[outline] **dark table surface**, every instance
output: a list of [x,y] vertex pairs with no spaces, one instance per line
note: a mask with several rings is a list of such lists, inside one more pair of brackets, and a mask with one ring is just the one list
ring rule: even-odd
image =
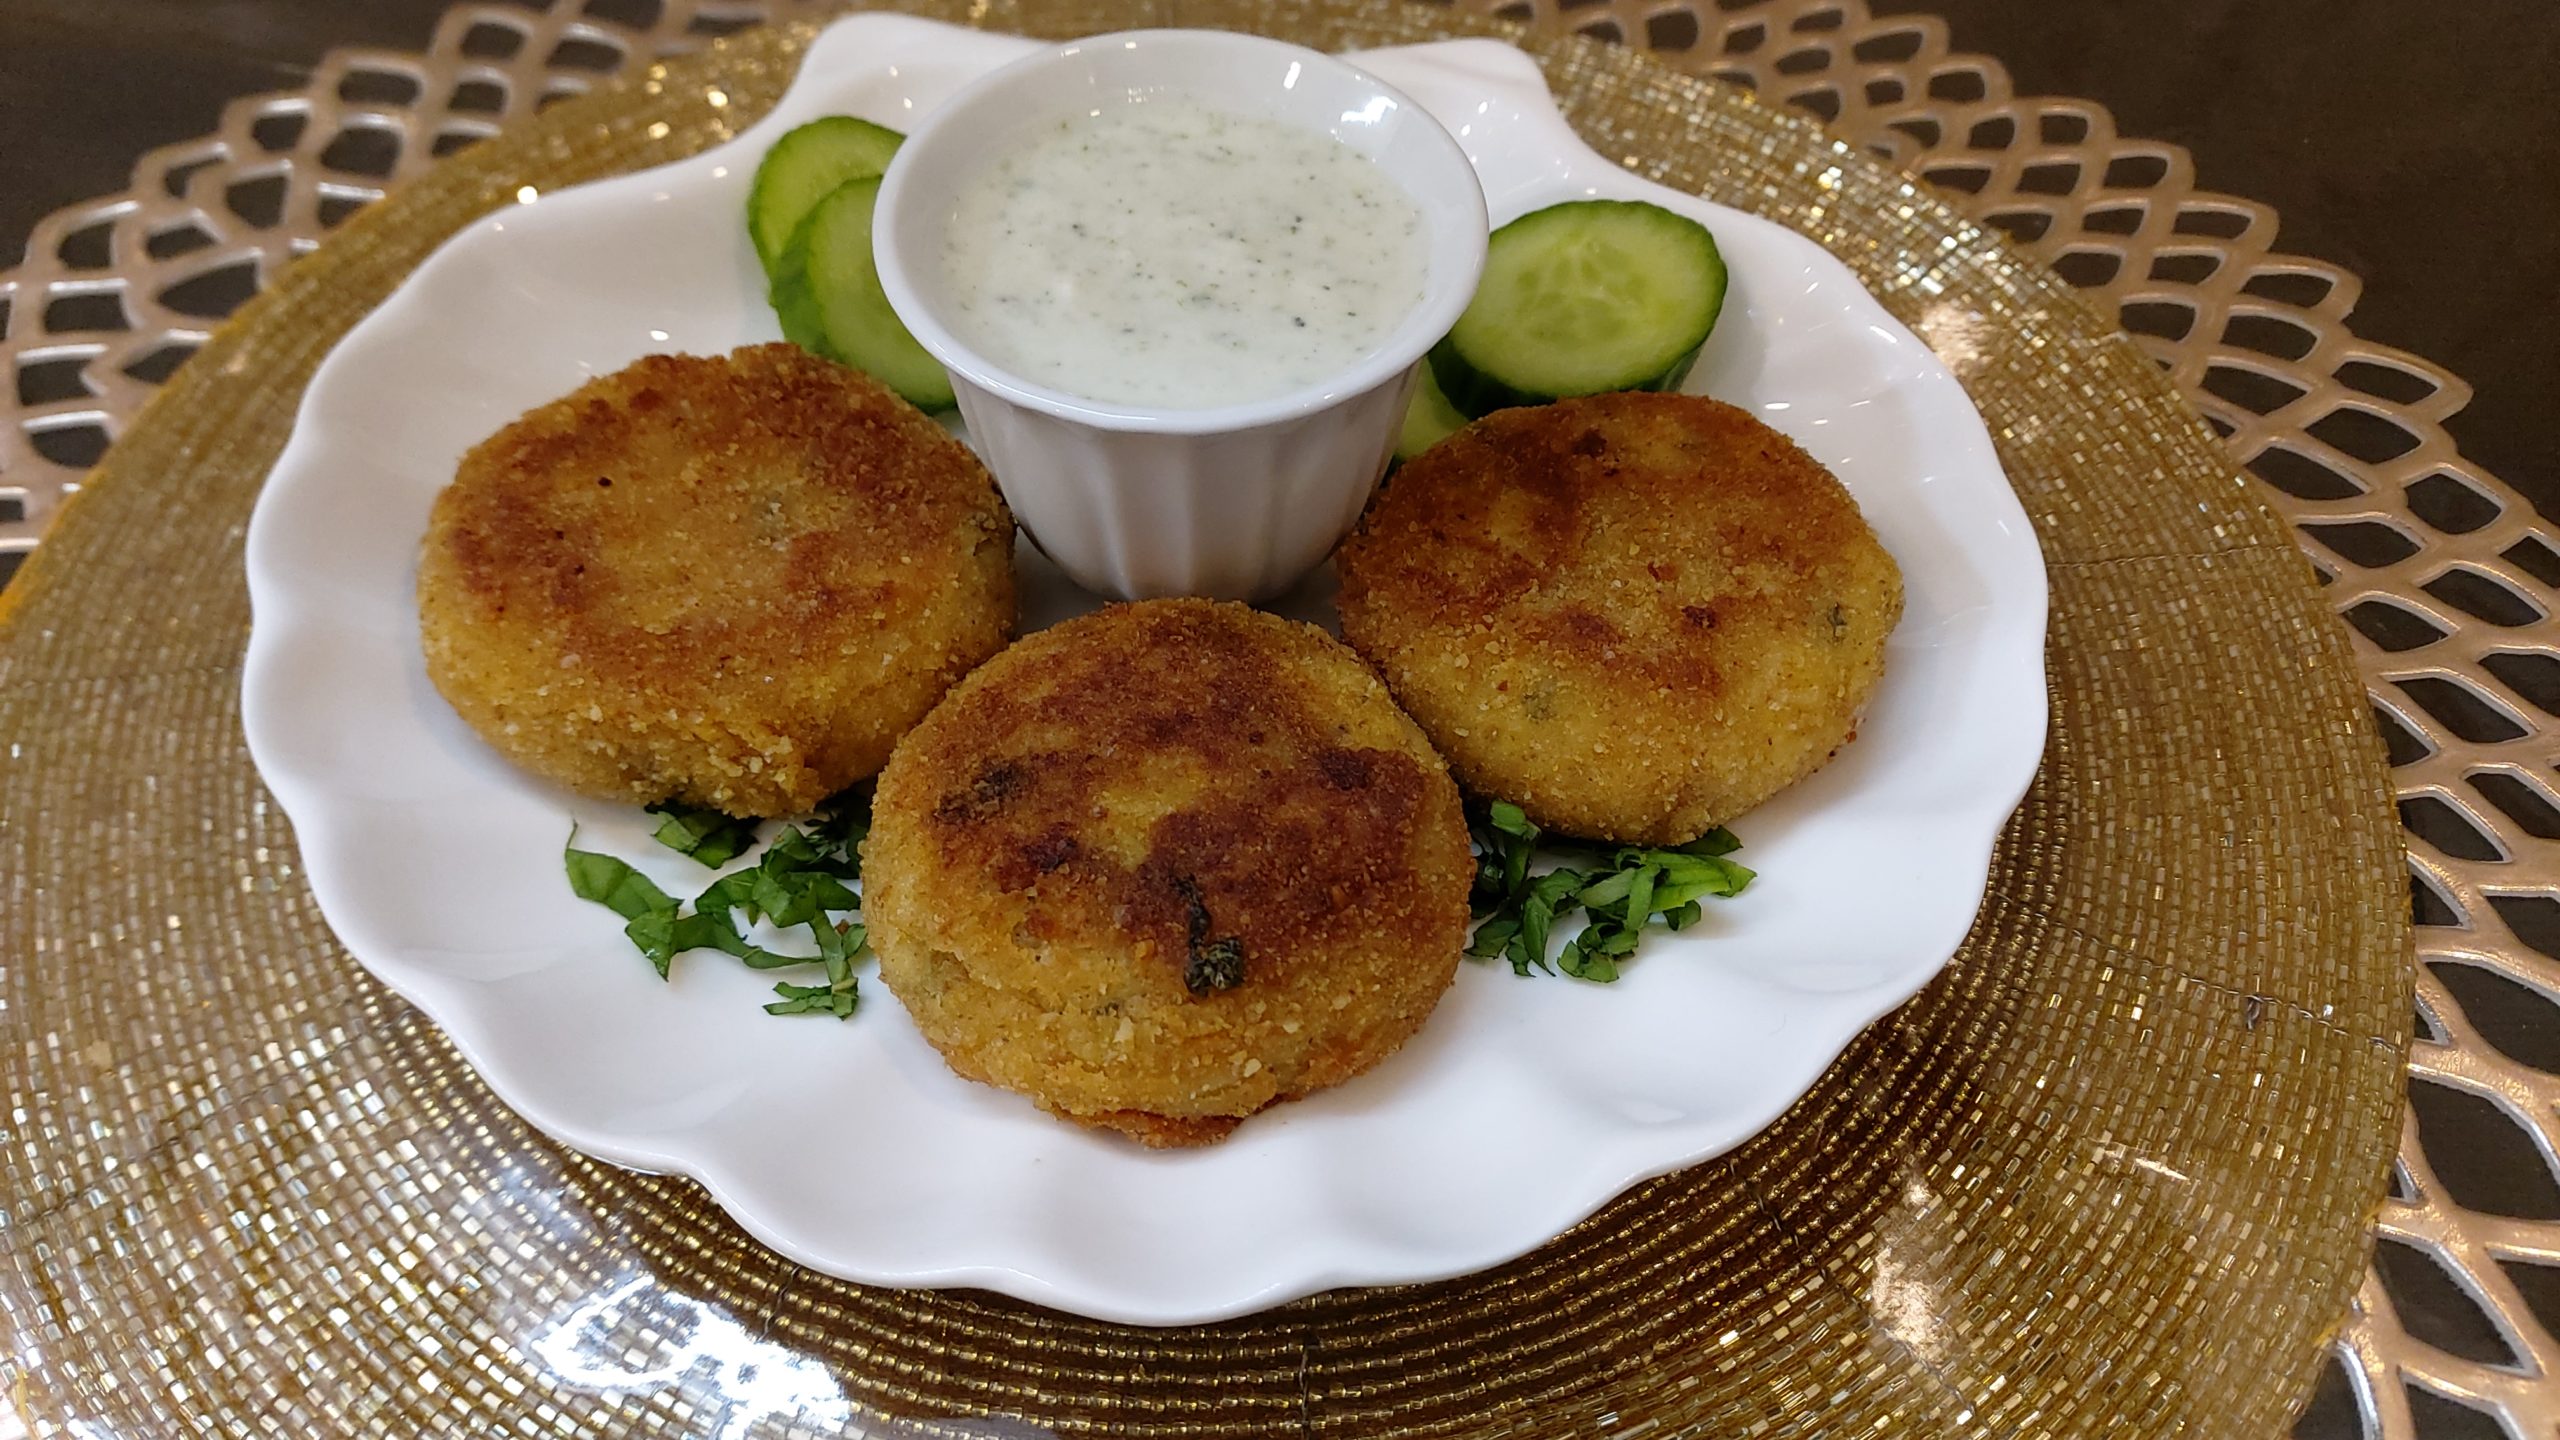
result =
[[[2000,59],[2022,93],[2082,96],[2110,108],[2123,135],[2173,141],[2191,150],[2201,186],[2272,204],[2283,218],[2279,249],[2335,262],[2366,281],[2352,324],[2358,334],[2441,363],[2475,386],[2476,399],[2448,425],[2465,454],[2560,518],[2560,451],[2549,414],[2560,384],[2560,6],[2542,0],[1916,0],[1873,0],[1876,13],[1931,12],[1947,18],[1954,46]],[[124,187],[134,159],[148,148],[208,133],[228,99],[301,84],[320,55],[342,45],[421,49],[449,0],[0,0],[0,254],[15,259],[30,228],[52,209]],[[2389,1264],[2383,1267],[2408,1324],[2459,1349],[2483,1324],[2446,1279]],[[2465,1202],[2524,1215],[2560,1208],[2552,1178],[2518,1170],[2478,1176]],[[2330,1370],[2295,1433],[2325,1440],[2359,1433],[2342,1372]],[[2471,1128],[2496,1123],[2420,1094],[2429,1150],[2473,1150]],[[2432,1398],[2420,1408],[2421,1432],[2429,1436],[2498,1435],[2487,1418]],[[2560,1022],[2538,1038],[2560,1054]]]
[[[2544,0],[1963,0],[1877,0],[1877,13],[1928,11],[1947,17],[1955,46],[2002,60],[2022,93],[2080,96],[2108,106],[2124,135],[2171,140],[2191,150],[2203,186],[2272,204],[2282,217],[2281,248],[2342,264],[2367,282],[2353,325],[2359,334],[2445,364],[2476,387],[2476,400],[2449,426],[2466,455],[2560,516],[2560,452],[2544,412],[2560,390],[2560,126],[2560,8]],[[319,54],[342,45],[420,49],[449,0],[0,0],[0,254],[14,255],[31,226],[51,209],[120,188],[143,149],[208,133],[227,99],[300,84]]]

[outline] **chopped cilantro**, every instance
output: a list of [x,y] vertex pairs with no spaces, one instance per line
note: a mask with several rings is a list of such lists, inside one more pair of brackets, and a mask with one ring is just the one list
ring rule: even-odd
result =
[[756,844],[759,823],[751,819],[738,819],[713,809],[683,806],[670,802],[647,806],[649,812],[663,817],[653,837],[660,843],[714,869],[724,865]]
[[[1477,850],[1477,875],[1471,902],[1478,921],[1466,953],[1480,959],[1504,958],[1523,977],[1542,970],[1606,984],[1619,978],[1620,964],[1636,951],[1642,932],[1657,920],[1674,933],[1702,919],[1701,898],[1737,896],[1753,878],[1752,870],[1724,858],[1741,843],[1721,827],[1678,847],[1623,847],[1546,836],[1516,805],[1495,801],[1470,817]],[[1531,864],[1543,838],[1551,847],[1596,857],[1598,863],[1588,870],[1562,866],[1532,877]],[[1583,925],[1549,958],[1552,935],[1578,911]]]
[[859,868],[859,845],[869,834],[872,817],[872,792],[866,788],[856,788],[833,797],[817,819],[809,825],[808,832],[813,842],[828,849],[852,865],[857,876]]
[[774,987],[775,993],[783,998],[776,1002],[767,1003],[763,1008],[767,1014],[784,1015],[832,1013],[832,1000],[835,993],[829,985],[797,985],[782,981]]
[[[625,917],[625,935],[663,979],[670,975],[674,958],[692,950],[716,950],[756,970],[821,966],[827,978],[821,985],[778,984],[768,1013],[853,1015],[859,999],[854,966],[867,947],[864,926],[836,916],[860,911],[858,845],[869,829],[868,795],[848,794],[805,827],[787,827],[768,844],[755,863],[718,878],[685,907],[623,860],[573,847],[564,853],[572,891]],[[654,805],[662,820],[654,838],[708,866],[722,866],[754,846],[758,825],[706,810]],[[778,929],[807,928],[818,953],[795,956],[750,943],[738,921],[742,913],[747,924],[766,923]]]
[[677,904],[644,875],[616,857],[574,849],[574,828],[570,846],[564,850],[567,872],[573,891],[581,898],[600,903],[629,920],[660,911],[673,913]]

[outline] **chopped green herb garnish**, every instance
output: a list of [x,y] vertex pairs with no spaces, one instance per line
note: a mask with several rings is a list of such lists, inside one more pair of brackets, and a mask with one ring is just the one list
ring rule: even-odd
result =
[[575,832],[573,827],[570,846],[565,849],[566,870],[573,890],[579,897],[604,905],[630,920],[661,911],[672,914],[677,903],[643,874],[616,857],[574,849]]
[[834,992],[830,985],[799,985],[783,982],[774,987],[776,994],[783,997],[780,1001],[768,1003],[763,1007],[767,1014],[786,1015],[832,1013]]
[[[765,1007],[770,1013],[852,1015],[859,1000],[854,966],[867,947],[864,926],[835,916],[860,910],[858,844],[868,830],[869,806],[867,796],[839,799],[828,813],[805,828],[787,827],[773,839],[754,863],[715,880],[686,909],[628,863],[611,856],[568,848],[565,863],[574,893],[624,915],[626,935],[662,978],[669,976],[675,957],[693,950],[717,950],[757,970],[820,966],[827,972],[824,985],[777,985],[780,1000]],[[707,865],[725,864],[754,844],[756,825],[708,811],[652,806],[663,817],[655,838]],[[778,929],[808,928],[818,953],[799,956],[770,950],[748,941],[738,919],[742,912],[747,924],[767,923]]]
[[873,793],[868,787],[858,787],[842,793],[828,801],[820,816],[806,828],[814,842],[829,849],[852,864],[856,876],[859,870],[859,846],[871,829]]
[[[1723,857],[1740,847],[1737,837],[1719,827],[1686,844],[1671,848],[1619,847],[1543,835],[1517,806],[1495,801],[1470,818],[1477,849],[1477,876],[1471,903],[1478,921],[1466,953],[1479,959],[1505,958],[1519,976],[1543,970],[1602,983],[1618,979],[1620,963],[1633,954],[1645,928],[1657,920],[1674,933],[1702,919],[1701,898],[1737,896],[1753,878],[1753,871]],[[1550,847],[1596,856],[1599,863],[1587,870],[1561,866],[1532,877],[1530,864],[1543,838]],[[1584,922],[1551,960],[1547,954],[1551,936],[1579,910]]]
[[[716,881],[697,896],[695,902],[696,911],[724,915],[749,906],[754,885],[761,872],[759,868],[752,867],[734,872]],[[750,914],[750,924],[756,916]]]
[[713,809],[681,806],[671,802],[647,806],[649,812],[663,817],[653,837],[660,843],[712,868],[720,867],[755,845],[759,825],[755,820],[735,818]]
[[1245,971],[1245,954],[1242,940],[1234,935],[1192,944],[1189,951],[1184,977],[1186,986],[1193,995],[1203,995],[1232,988],[1243,982]]
[[810,957],[782,955],[747,943],[726,914],[697,909],[694,913],[679,915],[671,910],[634,918],[625,928],[625,933],[664,978],[669,974],[673,956],[695,949],[716,949],[738,958],[753,969],[777,968],[809,963]]
[[783,998],[764,1007],[768,1014],[828,1013],[840,1018],[850,1018],[858,1003],[858,991],[851,964],[865,945],[865,932],[859,924],[818,921],[810,925],[821,951],[819,959],[826,969],[827,983],[823,985],[776,984],[775,993]]

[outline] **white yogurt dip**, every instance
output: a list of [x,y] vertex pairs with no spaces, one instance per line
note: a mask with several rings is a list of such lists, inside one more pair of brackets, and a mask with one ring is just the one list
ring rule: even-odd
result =
[[1275,398],[1341,372],[1385,340],[1425,294],[1426,246],[1421,209],[1370,160],[1329,136],[1161,95],[1134,95],[1043,129],[958,190],[942,262],[950,328],[987,358],[1033,382],[1101,403],[1197,409]]

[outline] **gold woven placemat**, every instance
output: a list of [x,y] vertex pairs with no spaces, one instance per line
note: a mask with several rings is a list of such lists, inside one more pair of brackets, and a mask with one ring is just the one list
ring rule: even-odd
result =
[[[872,1291],[805,1272],[752,1245],[690,1183],[628,1174],[549,1147],[493,1101],[434,1030],[357,970],[321,925],[236,731],[241,526],[312,364],[446,234],[530,184],[546,189],[674,157],[726,138],[780,93],[808,30],[760,32],[612,86],[429,170],[298,264],[174,377],[0,602],[0,1121],[10,1396],[38,1433],[203,1431],[798,1434],[1027,1432],[938,1422],[1000,1415],[1068,1435],[1471,1434],[2266,1433],[2282,1423],[2355,1285],[2397,1127],[2410,1020],[2406,880],[2381,757],[2346,647],[2298,550],[2142,352],[1998,238],[1808,123],[1596,44],[1532,41],[1574,123],[1635,170],[1794,225],[1837,252],[1957,370],[1989,422],[2052,568],[2053,737],[2041,776],[2000,846],[1984,916],[1941,982],[1864,1036],[1778,1125],[1725,1159],[1643,1186],[1537,1254],[1482,1276],[1407,1290],[1338,1293],[1200,1331],[1131,1331],[981,1295]],[[913,9],[1046,36],[1142,24],[1225,24],[1338,48],[1481,27],[1427,10],[1210,0],[1145,5],[1024,0]]]

